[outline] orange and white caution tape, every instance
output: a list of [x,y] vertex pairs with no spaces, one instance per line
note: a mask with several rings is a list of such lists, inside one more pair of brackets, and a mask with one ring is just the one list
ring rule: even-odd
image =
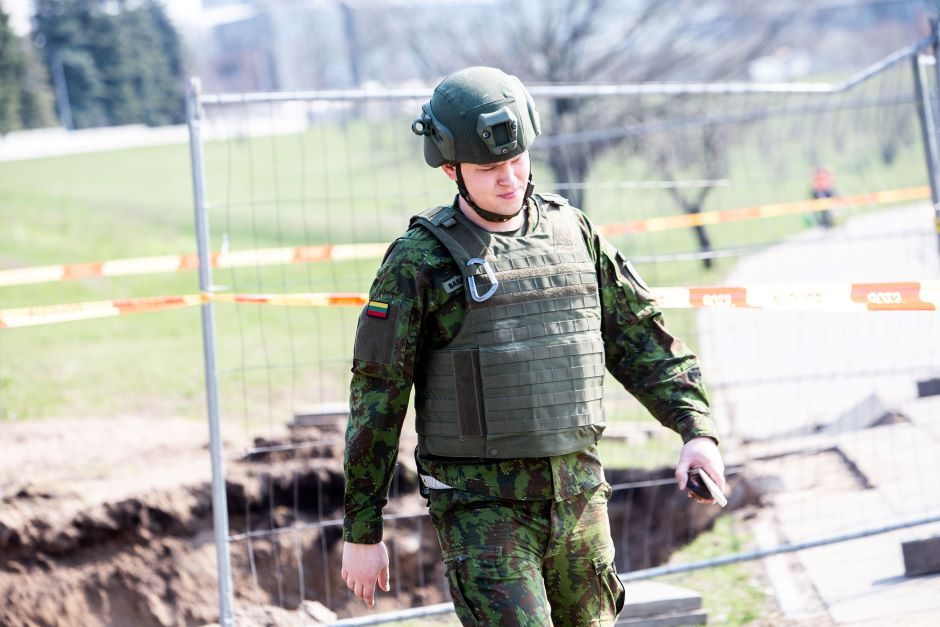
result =
[[[917,200],[929,197],[929,187],[916,187],[857,195],[763,205],[695,214],[682,214],[599,226],[598,230],[606,236],[630,233],[658,231],[818,211],[848,205],[862,205]],[[198,255],[185,254],[13,269],[0,271],[0,287],[33,284],[83,278],[126,276],[194,270],[199,266]],[[387,243],[364,243],[256,249],[243,251],[216,253],[211,256],[212,268],[252,267],[326,261],[341,261],[382,257],[388,247]],[[936,225],[940,232],[940,219]]]
[[723,286],[680,288],[656,288],[651,291],[658,305],[663,309],[684,308],[746,308],[800,311],[899,311],[940,310],[940,281],[916,282],[854,283],[805,285],[778,285],[739,287]]
[[[199,267],[198,256],[193,254],[136,258],[5,270],[0,271],[0,287],[41,283],[83,278],[127,276],[193,270]],[[274,248],[218,253],[211,255],[211,267],[218,268],[252,267],[321,261],[340,261],[381,257],[389,244],[365,243]]]
[[606,236],[643,232],[648,232],[707,225],[812,212],[846,206],[855,206],[928,199],[930,194],[929,186],[917,187],[854,195],[779,203],[774,203],[748,207],[692,214],[684,214],[653,218],[599,226],[598,230]]
[[[800,311],[921,310],[940,310],[940,281],[908,282],[779,285],[738,287],[729,286],[664,288],[653,288],[651,292],[658,306],[668,309],[685,308],[753,308]],[[369,301],[366,293],[232,294],[211,294],[208,299],[215,302],[293,306],[363,306]]]
[[23,308],[0,310],[0,328],[9,328],[39,325],[99,318],[188,307],[203,303],[206,299],[199,295],[152,297],[27,307]]
[[[739,287],[730,286],[655,288],[650,291],[658,306],[665,309],[688,308],[745,308],[804,311],[937,311],[940,307],[940,280],[927,281],[801,285],[782,285]],[[166,310],[203,304],[208,302],[311,307],[362,306],[369,301],[366,293],[332,293],[256,294],[211,294],[151,297],[41,306],[0,310],[0,329],[48,324]]]
[[367,294],[353,293],[298,293],[294,294],[212,294],[150,297],[41,306],[0,310],[0,329],[92,319],[181,308],[212,302],[243,304],[264,304],[315,307],[346,306],[363,306],[367,301]]
[[336,306],[363,306],[368,300],[368,295],[363,293],[304,293],[282,294],[231,294],[217,293],[209,296],[209,300],[216,302],[243,304],[263,304],[289,306],[323,307]]

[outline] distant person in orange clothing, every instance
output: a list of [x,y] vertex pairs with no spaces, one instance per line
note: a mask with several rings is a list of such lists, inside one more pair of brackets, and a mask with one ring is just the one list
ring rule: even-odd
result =
[[[834,189],[832,172],[828,167],[819,165],[814,168],[812,178],[812,199],[831,198],[836,195]],[[819,224],[825,228],[831,228],[834,224],[831,210],[827,208],[815,214]]]

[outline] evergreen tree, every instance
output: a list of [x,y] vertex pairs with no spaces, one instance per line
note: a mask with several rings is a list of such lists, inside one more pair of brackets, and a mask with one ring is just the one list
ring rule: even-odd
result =
[[22,71],[22,60],[15,36],[9,26],[9,17],[0,6],[0,134],[19,128],[18,117],[20,90],[20,83]]
[[51,77],[61,118],[68,127],[70,119],[73,128],[83,128],[108,124],[109,120],[105,106],[105,91],[103,81],[92,52],[93,48],[91,40],[100,24],[98,4],[97,0],[37,0],[35,7],[34,39],[41,48],[43,60]]
[[50,125],[54,121],[51,105],[51,96],[42,66],[38,63],[33,50],[27,41],[15,35],[9,25],[9,17],[0,6],[0,134],[23,128],[32,128]]
[[44,61],[49,69],[61,110],[69,107],[75,128],[105,125],[140,123],[155,125],[184,121],[183,71],[180,39],[160,4],[152,0],[36,0],[35,36],[42,44]]
[[24,70],[20,103],[20,120],[22,128],[42,128],[54,125],[57,121],[54,111],[54,99],[46,69],[37,55],[35,50],[28,38],[19,38],[23,51]]
[[148,0],[142,5],[121,14],[121,33],[125,40],[122,45],[126,55],[125,66],[130,72],[127,85],[133,95],[136,110],[134,114],[136,119],[150,125],[157,125],[180,122],[184,119],[185,105],[182,95],[182,80],[183,72],[180,39],[161,6],[152,0]]
[[144,101],[151,103],[146,112],[145,122],[152,125],[183,122],[185,118],[185,106],[184,89],[185,71],[181,38],[160,4],[154,0],[148,0],[142,10],[153,33],[155,44],[150,56],[156,56],[164,67],[154,79],[155,88],[151,90],[151,98]]

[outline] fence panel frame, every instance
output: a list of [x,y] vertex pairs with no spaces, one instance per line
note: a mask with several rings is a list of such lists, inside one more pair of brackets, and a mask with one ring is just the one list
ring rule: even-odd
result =
[[[911,58],[915,76],[916,94],[938,236],[938,253],[940,249],[940,159],[936,124],[932,114],[932,102],[940,102],[940,93],[931,94],[923,69],[925,63],[919,55],[923,49],[930,47],[936,56],[940,50],[937,21],[932,19],[930,35],[867,67],[840,83],[656,83],[600,85],[533,85],[529,89],[533,96],[579,98],[638,95],[769,94],[834,94],[846,91],[897,64]],[[208,206],[205,196],[205,168],[200,127],[204,106],[259,104],[292,101],[352,101],[424,99],[430,96],[430,89],[350,90],[329,90],[274,93],[225,94],[201,95],[199,79],[192,78],[187,91],[187,122],[189,129],[196,234],[200,260],[199,273],[200,290],[205,294],[212,292]],[[234,536],[229,534],[225,487],[225,474],[218,400],[219,396],[215,348],[215,330],[212,301],[206,301],[201,307],[212,475],[212,494],[215,540],[217,551],[220,624],[229,627],[234,624],[233,612],[234,600],[229,546]],[[671,568],[661,567],[621,574],[621,580],[631,581],[764,557],[940,521],[940,517],[932,516],[902,523],[791,545],[782,545],[773,549],[741,553]],[[452,611],[451,603],[339,622],[344,625],[378,624],[398,620],[438,615]],[[940,65],[934,61],[937,77],[934,91],[940,91]]]

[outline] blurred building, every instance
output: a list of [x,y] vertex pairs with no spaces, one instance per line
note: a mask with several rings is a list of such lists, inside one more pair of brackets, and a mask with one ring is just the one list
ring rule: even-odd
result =
[[[398,4],[377,0],[203,0],[196,2],[188,1],[190,8],[184,11],[172,12],[189,47],[192,73],[201,76],[206,91],[257,91],[347,87],[358,86],[363,83],[362,65],[368,48],[374,47],[374,34],[369,32],[367,14],[379,4],[386,12]],[[370,46],[362,45],[361,38],[367,38]],[[190,9],[198,4],[198,10]]]
[[[206,92],[289,90],[354,87],[378,83],[399,85],[418,80],[431,83],[440,73],[440,64],[421,58],[414,41],[417,33],[433,33],[441,27],[466,26],[468,40],[479,36],[473,25],[492,25],[492,15],[515,11],[518,18],[543,0],[161,0],[186,42],[189,73],[201,77]],[[927,32],[926,10],[919,1],[823,0],[812,4],[812,12],[802,0],[781,0],[773,5],[775,13],[796,16],[783,31],[778,52],[752,61],[744,73],[753,80],[795,80],[821,73],[842,72],[860,68]],[[697,22],[687,26],[687,35],[701,42],[702,56],[734,35],[727,26],[741,17],[727,14],[727,2],[715,2],[697,13]],[[27,33],[33,0],[0,0],[16,30]],[[684,68],[693,76],[684,76],[681,67],[661,80],[688,80],[700,77],[699,69],[693,63]],[[463,51],[453,62],[474,58],[458,40],[448,42],[448,53]],[[661,45],[654,33],[645,32],[642,41],[649,45]]]
[[226,91],[287,90],[354,87],[377,81],[399,84],[420,77],[422,69],[411,53],[406,36],[396,37],[396,26],[410,19],[411,14],[419,12],[425,20],[436,13],[439,20],[454,20],[495,4],[497,0],[164,0],[171,16],[179,26],[189,49],[192,73],[201,77],[206,91]]

